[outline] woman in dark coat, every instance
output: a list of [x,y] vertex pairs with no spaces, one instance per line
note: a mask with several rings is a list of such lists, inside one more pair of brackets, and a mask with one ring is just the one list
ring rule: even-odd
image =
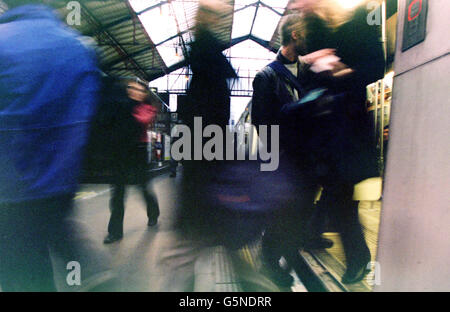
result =
[[148,188],[148,153],[147,148],[148,142],[147,131],[149,124],[155,120],[158,108],[152,102],[145,83],[137,79],[124,79],[113,82],[109,87],[114,89],[109,91],[116,96],[105,103],[114,105],[107,109],[110,116],[107,120],[109,132],[104,137],[109,139],[109,150],[111,154],[112,182],[112,192],[110,201],[111,215],[108,226],[108,234],[103,243],[108,244],[120,240],[123,236],[123,226],[125,206],[125,195],[126,185],[137,185],[142,193],[146,206],[149,227],[156,225],[159,214],[159,208],[157,198],[153,191]]

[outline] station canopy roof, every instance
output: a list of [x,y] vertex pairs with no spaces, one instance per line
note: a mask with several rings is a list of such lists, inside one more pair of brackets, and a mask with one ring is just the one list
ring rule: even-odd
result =
[[[138,76],[148,81],[161,77],[185,66],[184,53],[188,44],[193,38],[193,29],[200,0],[79,0],[81,17],[79,25],[72,25],[83,34],[94,39],[99,49],[101,67],[104,72],[113,76]],[[229,5],[229,12],[225,13],[218,25],[214,25],[214,30],[226,48],[250,39],[270,51],[275,52],[280,48],[280,37],[278,31],[278,27],[281,17],[288,13],[287,6],[291,0],[220,0]],[[61,2],[59,9],[60,13],[68,18],[73,10],[73,1],[66,0]],[[364,0],[335,0],[344,5],[358,3]]]
[[[185,66],[184,57],[184,51],[193,38],[193,29],[198,8],[199,0],[170,0],[166,1],[156,0],[111,0],[105,1],[81,0],[81,25],[72,25],[84,35],[91,37],[95,40],[99,50],[100,61],[102,70],[106,73],[115,76],[138,76],[148,81],[156,79]],[[215,25],[215,32],[227,48],[249,39],[272,51],[276,51],[280,45],[277,27],[281,18],[285,13],[289,0],[221,0],[229,5],[230,11],[224,14],[219,25]],[[71,12],[70,1],[65,1],[58,9],[63,16],[67,16]]]

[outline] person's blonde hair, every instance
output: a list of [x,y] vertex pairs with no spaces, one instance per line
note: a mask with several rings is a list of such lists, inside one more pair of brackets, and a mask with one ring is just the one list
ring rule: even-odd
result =
[[232,12],[233,7],[223,0],[200,0],[199,3],[195,21],[196,22],[195,27],[197,29],[201,28],[210,30],[214,32],[215,28],[219,27],[222,19]]
[[315,0],[310,8],[309,14],[315,15],[324,21],[330,29],[334,30],[349,21],[352,17],[354,13],[354,9],[346,9],[341,6],[337,4],[335,0]]

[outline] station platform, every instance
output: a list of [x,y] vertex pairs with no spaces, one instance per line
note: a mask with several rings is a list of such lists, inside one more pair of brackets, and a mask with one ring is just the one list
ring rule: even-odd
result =
[[[259,239],[237,250],[230,250],[222,246],[206,245],[202,242],[186,238],[175,228],[175,217],[180,205],[178,188],[181,182],[182,166],[178,171],[177,177],[171,178],[167,166],[161,166],[154,171],[150,186],[154,188],[160,207],[160,217],[156,226],[148,227],[144,201],[137,187],[127,186],[126,193],[124,228],[124,236],[122,240],[108,245],[103,244],[110,216],[109,203],[111,189],[109,184],[81,184],[75,198],[75,209],[71,221],[73,225],[74,240],[81,247],[78,252],[79,258],[71,260],[80,262],[82,274],[81,285],[69,286],[66,281],[67,273],[67,264],[55,253],[51,253],[55,271],[55,280],[58,290],[70,292],[74,291],[139,292],[261,292],[354,291],[363,292],[371,290],[371,286],[367,279],[352,285],[343,285],[340,281],[345,269],[345,259],[338,233],[323,234],[334,241],[334,246],[330,249],[311,252],[299,250],[299,263],[293,264],[291,273],[295,282],[291,288],[281,288],[271,281],[262,268],[261,259],[261,245]],[[375,260],[381,203],[377,201],[360,201],[360,218],[373,260]]]
[[103,240],[107,233],[107,227],[110,215],[109,208],[110,186],[106,184],[82,184],[75,198],[74,233],[80,236],[74,238],[82,243],[81,258],[82,282],[80,286],[68,286],[66,282],[67,270],[56,253],[53,256],[57,286],[60,291],[150,292],[244,292],[248,291],[261,292],[306,292],[306,289],[296,276],[294,287],[282,290],[259,270],[258,243],[232,251],[222,246],[206,246],[199,242],[185,238],[174,228],[175,214],[178,208],[177,191],[181,175],[174,178],[169,177],[169,171],[162,168],[151,181],[160,204],[160,217],[156,226],[148,228],[144,202],[138,189],[132,186],[127,187],[124,226],[124,236],[122,240],[108,245],[103,245]]
[[341,279],[345,271],[345,257],[343,247],[338,233],[332,232],[327,232],[322,235],[334,242],[333,247],[328,249],[309,251],[299,251],[301,257],[304,262],[304,266],[315,276],[317,285],[325,291],[336,292],[368,292],[372,291],[374,280],[376,258],[378,242],[378,236],[381,208],[381,201],[361,201],[359,205],[359,217],[365,238],[371,254],[371,263],[370,267],[371,271],[362,281],[354,284],[345,284],[341,283]]

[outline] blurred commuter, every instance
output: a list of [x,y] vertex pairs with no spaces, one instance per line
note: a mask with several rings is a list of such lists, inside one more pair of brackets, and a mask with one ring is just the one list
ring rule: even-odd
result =
[[147,226],[155,226],[160,213],[157,198],[152,188],[149,190],[148,183],[149,179],[148,150],[149,138],[147,132],[150,124],[155,120],[158,110],[158,105],[157,101],[152,95],[143,81],[138,79],[126,81],[125,85],[119,87],[126,89],[127,94],[127,98],[119,97],[117,101],[121,98],[118,110],[113,113],[117,116],[116,122],[112,125],[114,128],[113,140],[117,146],[114,148],[113,163],[113,168],[114,182],[112,185],[112,193],[110,201],[111,216],[108,226],[108,234],[104,241],[105,244],[109,244],[121,239],[123,236],[123,228],[125,205],[125,192],[127,184],[136,184],[142,193],[146,205],[148,221]]
[[[252,121],[255,126],[266,125],[280,125],[280,166],[276,173],[271,174],[275,184],[282,183],[284,199],[280,199],[274,208],[270,223],[264,232],[262,243],[262,254],[263,262],[268,273],[276,283],[282,286],[290,286],[294,280],[289,273],[280,267],[279,262],[281,257],[294,257],[296,248],[300,247],[305,238],[302,233],[311,210],[317,187],[308,174],[307,165],[304,159],[308,152],[302,148],[306,137],[300,137],[296,134],[306,131],[308,127],[303,119],[293,116],[288,119],[283,117],[282,109],[292,103],[296,103],[306,92],[314,87],[314,75],[308,71],[309,67],[299,56],[305,54],[304,33],[300,31],[295,31],[295,25],[301,21],[301,16],[293,14],[283,18],[280,26],[282,45],[277,55],[276,60],[257,73],[253,82],[252,115]],[[315,244],[325,247],[330,247],[331,241],[318,237],[311,237]],[[320,51],[325,54],[330,51]]]
[[[310,128],[311,134],[310,141],[305,144],[306,150],[311,151],[309,158],[314,179],[323,187],[321,202],[311,221],[310,233],[320,234],[324,215],[328,215],[332,223],[336,225],[341,237],[344,247],[347,269],[342,279],[343,283],[353,283],[361,280],[366,272],[367,264],[370,260],[370,253],[365,241],[358,218],[358,202],[352,200],[354,184],[368,178],[378,176],[378,172],[372,122],[365,105],[367,85],[382,78],[384,73],[384,60],[379,27],[368,25],[367,20],[368,13],[364,4],[353,10],[341,10],[334,2],[326,0],[315,1],[298,0],[292,4],[304,13],[304,19],[295,27],[304,31],[306,47],[308,53],[325,49],[333,49],[331,54],[313,59],[304,58],[311,63],[311,69],[316,71],[320,77],[320,84],[335,94],[340,94],[342,98],[328,115],[316,118]],[[320,70],[330,57],[338,57],[326,70]]]
[[[218,39],[214,28],[220,24],[222,14],[233,9],[223,1],[216,0],[200,1],[196,19],[194,34],[194,41],[190,44],[187,59],[193,74],[187,90],[187,102],[180,117],[194,134],[194,117],[202,117],[202,129],[208,125],[218,125],[224,133],[229,121],[230,107],[230,91],[228,86],[227,79],[236,77],[235,72],[222,52],[226,45]],[[217,185],[218,176],[222,169],[224,160],[194,160],[195,147],[192,143],[191,152],[191,160],[182,159],[183,171],[181,186],[182,208],[177,219],[179,228],[191,237],[209,240],[218,232],[217,226],[220,222],[220,218],[215,214],[216,210],[213,203],[209,200],[211,193],[207,190],[212,186]],[[207,141],[203,140],[202,146]]]
[[3,291],[56,291],[52,265],[48,248],[58,245],[63,248],[70,249],[68,238],[74,235],[64,222],[72,209],[74,193],[77,189],[83,150],[86,142],[91,118],[95,111],[99,86],[99,73],[94,52],[79,41],[79,34],[64,25],[48,6],[36,4],[41,1],[15,1],[6,1],[10,9],[0,16],[0,227],[0,284]]

